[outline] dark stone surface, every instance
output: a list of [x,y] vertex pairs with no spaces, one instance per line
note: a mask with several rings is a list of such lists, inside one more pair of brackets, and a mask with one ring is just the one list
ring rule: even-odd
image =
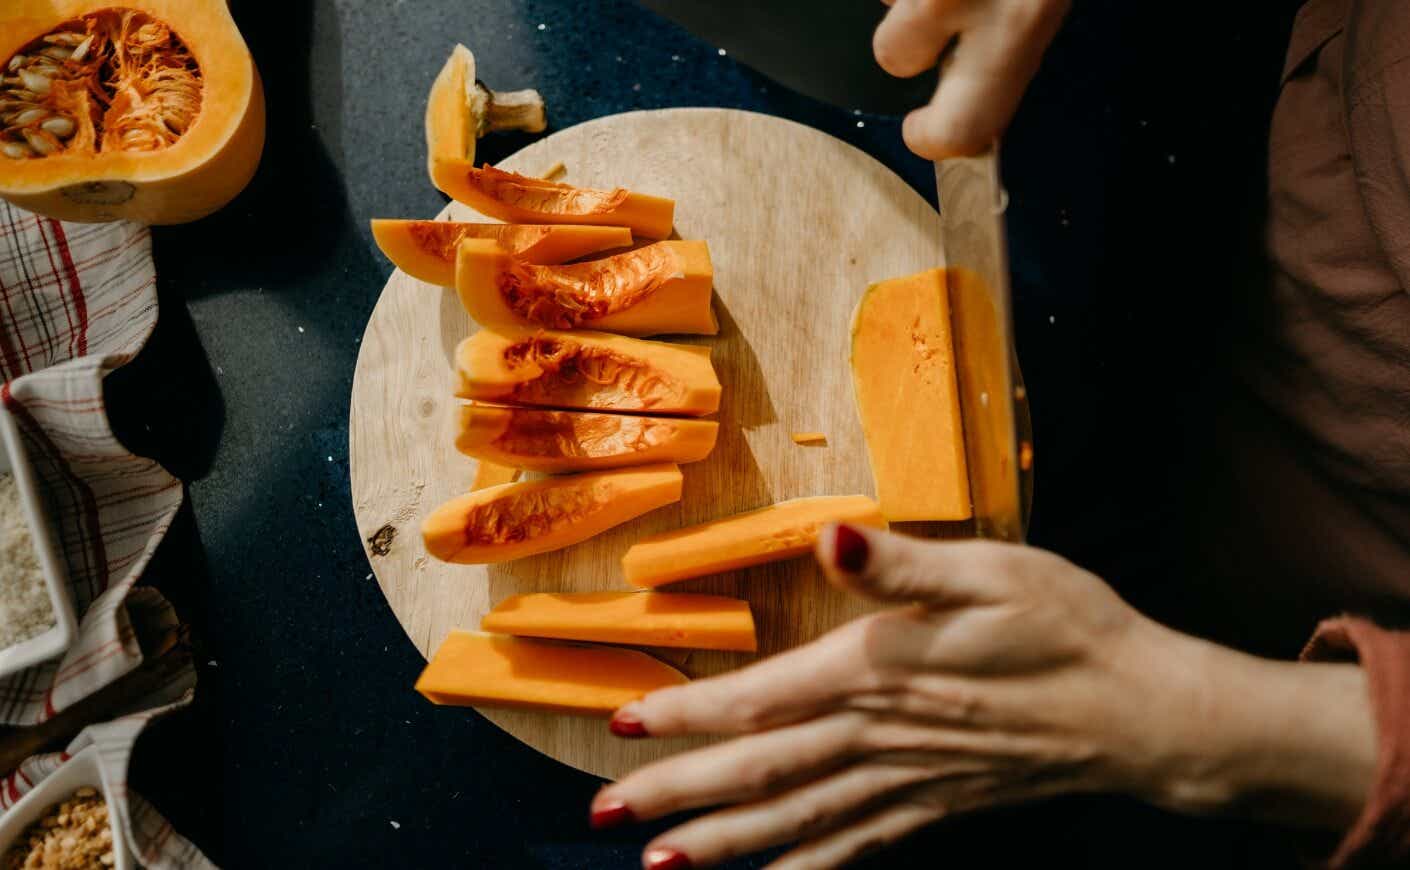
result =
[[[203,650],[198,704],[155,728],[139,747],[133,782],[225,866],[635,867],[637,849],[659,825],[599,835],[587,830],[584,811],[599,782],[537,755],[469,711],[433,708],[410,690],[421,663],[369,576],[350,509],[346,425],[351,377],[365,320],[390,269],[370,241],[368,217],[433,215],[444,202],[424,178],[421,115],[426,87],[456,40],[472,46],[492,86],[536,85],[549,101],[553,129],[626,109],[688,105],[731,106],[772,113],[816,126],[873,154],[933,197],[928,165],[903,151],[897,118],[853,114],[780,87],[674,25],[626,1],[392,0],[382,3],[236,1],[235,13],[263,71],[270,112],[268,146],[255,184],[220,215],[154,233],[163,318],[150,348],[110,380],[110,407],[121,437],[189,481],[189,500],[150,573],[194,624]],[[1167,477],[1178,477],[1180,440],[1201,426],[1191,407],[1251,230],[1261,177],[1260,143],[1288,25],[1285,14],[1220,12],[1162,4],[1080,3],[1006,141],[1018,335],[1035,415],[1039,470],[1033,539],[1101,571],[1137,602],[1163,579],[1158,547],[1170,528]],[[1069,861],[1095,866],[1240,866],[1283,858],[1280,835],[1236,824],[1177,820],[1127,801],[1085,797],[958,820],[931,831],[882,861],[903,866]],[[798,45],[835,45],[837,20],[823,14],[796,22]],[[510,136],[482,142],[481,155],[493,162],[529,140]],[[865,51],[836,62],[858,70]]]

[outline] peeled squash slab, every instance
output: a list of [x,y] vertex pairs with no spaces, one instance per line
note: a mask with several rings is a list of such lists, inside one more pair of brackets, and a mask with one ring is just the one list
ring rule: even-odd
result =
[[630,548],[621,561],[626,581],[636,587],[654,587],[673,582],[802,556],[812,551],[822,526],[833,521],[884,529],[887,525],[876,502],[866,496],[812,496],[782,502],[757,510],[695,526],[644,538]]
[[606,413],[495,406],[478,404],[462,407],[456,447],[463,453],[488,463],[548,473],[594,470],[665,462],[688,463],[704,459],[715,446],[719,425],[712,421]]
[[432,163],[432,182],[445,194],[487,216],[511,223],[583,224],[623,226],[630,228],[635,235],[651,239],[664,239],[672,233],[674,200],[642,194],[619,188],[608,190],[584,188],[499,170],[487,165],[476,169],[472,159],[435,159]]
[[698,416],[714,413],[720,405],[721,387],[709,358],[709,348],[642,340],[603,333],[538,331],[511,329],[481,330],[460,343],[455,356],[459,380],[458,396],[476,401],[576,409],[630,411]]
[[545,593],[509,596],[482,619],[480,627],[485,631],[524,636],[633,645],[755,652],[757,648],[756,630],[747,601],[710,595],[639,592],[592,592],[555,594]]
[[448,501],[432,512],[422,524],[423,541],[429,554],[444,561],[471,564],[498,563],[559,549],[581,542],[612,527],[681,499],[682,475],[674,464],[663,464],[506,484],[478,490]]
[[248,183],[258,164],[264,140],[264,101],[258,73],[224,0],[129,0],[113,4],[82,0],[6,0],[0,7],[0,177],[0,196],[22,208],[62,220],[88,222],[128,220],[151,224],[181,224],[210,214],[234,198]]
[[642,652],[610,647],[577,646],[458,630],[448,634],[415,684],[416,690],[433,703],[443,705],[521,708],[568,714],[607,716],[618,708],[657,689],[689,682],[682,673]]
[[586,328],[637,336],[664,334],[717,334],[718,326],[711,305],[713,271],[705,241],[674,241],[660,242],[609,257],[569,265],[537,266],[515,257],[492,239],[470,239],[459,244],[455,285],[465,310],[481,325],[516,325],[560,329]]
[[542,97],[534,90],[493,92],[479,80],[474,55],[465,45],[457,44],[435,79],[429,93],[425,118],[428,174],[437,186],[438,166],[444,162],[473,164],[477,140],[493,130],[519,130],[535,133],[547,128]]
[[855,312],[852,325],[851,356],[855,393],[882,512],[889,521],[964,520],[972,515],[967,466],[963,438],[948,295],[944,270],[935,269],[869,286]]
[[517,258],[532,264],[554,264],[576,259],[610,249],[630,246],[633,242],[630,230],[624,227],[525,225],[389,219],[372,219],[371,228],[378,246],[397,268],[416,279],[444,287],[454,287],[456,254],[459,244],[467,238],[492,239]]

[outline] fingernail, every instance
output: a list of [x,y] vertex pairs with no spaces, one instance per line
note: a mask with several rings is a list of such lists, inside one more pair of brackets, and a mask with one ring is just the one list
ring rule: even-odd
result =
[[854,529],[844,524],[836,527],[834,542],[834,563],[839,570],[852,574],[860,573],[865,567],[869,556],[869,546],[866,539]]
[[609,726],[611,733],[619,737],[628,738],[640,738],[649,736],[645,726],[638,717],[631,713],[619,710],[615,713],[610,721]]
[[643,864],[644,870],[690,870],[692,865],[688,857],[683,853],[673,849],[665,848],[654,848],[646,851],[643,856]]
[[621,800],[609,802],[599,807],[592,808],[590,816],[590,826],[594,829],[601,830],[635,822],[635,816],[629,807]]

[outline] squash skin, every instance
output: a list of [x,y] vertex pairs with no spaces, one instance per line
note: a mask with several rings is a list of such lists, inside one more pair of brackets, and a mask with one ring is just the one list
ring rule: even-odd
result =
[[[582,410],[603,410],[701,416],[715,413],[719,408],[722,389],[709,358],[710,348],[636,339],[606,333],[495,328],[483,329],[461,342],[454,355],[459,381],[456,396],[480,402],[552,407]],[[561,378],[551,363],[545,363],[522,352],[524,348],[545,346],[545,342],[559,349],[562,358],[572,354],[610,359],[623,373],[616,379],[601,384],[580,376]]]
[[101,9],[117,7],[141,11],[168,24],[191,51],[203,75],[202,107],[194,124],[173,146],[152,152],[101,152],[95,155],[61,154],[39,159],[0,161],[0,197],[32,212],[62,220],[80,222],[127,220],[158,225],[186,223],[204,217],[228,203],[249,183],[258,165],[265,137],[265,108],[261,81],[247,47],[223,0],[136,0],[107,4],[90,0],[7,0],[0,15],[0,63],[37,37],[64,22]]
[[443,561],[465,564],[499,563],[559,549],[576,544],[652,510],[680,500],[683,477],[675,464],[661,464],[506,484],[474,491],[442,504],[423,520],[422,534],[427,553]]
[[854,313],[851,331],[851,363],[856,401],[865,437],[879,503],[888,521],[961,521],[972,516],[968,471],[964,445],[946,271],[935,269],[909,276],[880,282],[867,288]]
[[422,220],[372,219],[371,228],[378,247],[397,268],[415,279],[443,287],[455,287],[455,250],[458,238],[485,238],[495,240],[511,254],[527,263],[539,265],[562,263],[611,249],[630,246],[632,242],[630,230],[624,227],[525,225],[450,222]]
[[696,577],[735,570],[806,555],[812,551],[822,526],[834,521],[885,529],[887,525],[876,503],[868,497],[855,495],[806,497],[780,502],[757,510],[641,539],[627,551],[621,562],[626,582],[637,587],[654,587]]
[[[456,159],[432,156],[429,166],[433,184],[445,194],[487,216],[509,223],[538,223],[616,225],[629,227],[634,235],[649,239],[664,239],[671,235],[673,224],[674,200],[618,189],[610,191],[577,187],[502,171],[489,166],[476,169],[472,159]],[[547,201],[551,207],[536,207],[529,203]],[[587,200],[598,204],[591,206],[576,205]]]
[[572,645],[453,629],[439,647],[416,682],[415,690],[437,705],[504,707],[568,714],[608,717],[618,708],[657,689],[689,682],[678,670],[642,652],[611,647]]
[[[635,336],[670,334],[717,335],[719,327],[712,308],[713,270],[705,241],[663,241],[609,257],[563,266],[535,266],[515,257],[491,239],[469,239],[459,245],[456,266],[456,288],[465,310],[481,325],[574,329],[583,328]],[[608,311],[602,315],[588,309],[588,305],[603,305]],[[565,294],[575,301],[572,308],[559,301]],[[520,307],[510,302],[511,293]]]
[[481,630],[512,635],[630,645],[757,652],[757,637],[748,602],[724,596],[643,592],[589,592],[585,593],[545,593],[514,595],[502,601],[481,620]]
[[456,447],[462,453],[486,462],[538,472],[557,473],[625,467],[664,462],[683,464],[704,459],[715,446],[719,425],[712,421],[473,404],[461,408]]

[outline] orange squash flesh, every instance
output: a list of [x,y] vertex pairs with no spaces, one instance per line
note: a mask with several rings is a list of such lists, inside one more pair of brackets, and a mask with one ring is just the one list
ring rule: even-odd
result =
[[460,242],[468,238],[493,239],[517,258],[532,264],[558,264],[610,249],[631,246],[631,231],[625,227],[524,225],[390,219],[372,219],[371,226],[374,237],[380,249],[396,267],[416,279],[440,286],[454,287],[456,252]]
[[637,193],[621,188],[606,190],[583,188],[495,169],[487,164],[477,170],[472,159],[433,158],[430,169],[434,185],[447,195],[485,215],[509,223],[586,224],[629,227],[635,235],[651,239],[664,239],[672,233],[674,200]]
[[660,242],[613,256],[570,265],[536,266],[520,260],[492,240],[470,239],[459,245],[456,272],[456,287],[465,310],[481,325],[516,325],[560,329],[586,328],[637,336],[674,333],[713,335],[719,330],[711,305],[713,273],[706,244],[702,241]]
[[642,592],[593,592],[556,594],[543,593],[509,596],[481,619],[481,630],[512,635],[633,645],[755,652],[758,648],[755,628],[748,602],[723,596]]
[[590,410],[634,411],[699,416],[714,413],[720,405],[721,387],[709,359],[709,348],[652,341],[585,331],[559,332],[499,328],[479,331],[462,342],[455,353],[459,380],[457,396],[477,401]]
[[851,364],[856,398],[882,512],[889,521],[964,520],[972,515],[961,420],[948,297],[944,270],[936,269],[871,285],[855,310],[851,334]]
[[6,70],[0,93],[7,117],[0,141],[0,196],[27,210],[64,220],[91,222],[123,219],[155,224],[181,223],[203,217],[228,202],[248,183],[258,163],[264,140],[264,101],[258,73],[225,3],[214,0],[127,0],[110,5],[87,0],[8,0],[0,6],[0,67]]
[[478,464],[471,490],[475,491],[515,482],[520,476],[520,469],[482,460]]
[[886,524],[876,503],[868,497],[856,495],[807,497],[777,503],[761,509],[691,527],[643,538],[629,549],[621,561],[626,581],[636,587],[654,587],[677,581],[798,557],[810,553],[823,526],[834,521],[885,529]]
[[675,464],[663,464],[506,484],[472,492],[444,503],[425,518],[422,527],[423,542],[429,554],[444,561],[467,564],[498,563],[559,549],[578,543],[617,525],[681,499],[682,475]]
[[458,630],[450,632],[415,683],[416,691],[437,705],[508,707],[570,714],[607,716],[620,707],[660,688],[689,682],[682,673],[640,651],[608,647],[579,646]]
[[539,472],[556,473],[623,467],[663,462],[688,463],[704,459],[715,446],[719,425],[713,421],[603,413],[524,408],[475,404],[462,407],[456,446],[463,453],[485,462]]

